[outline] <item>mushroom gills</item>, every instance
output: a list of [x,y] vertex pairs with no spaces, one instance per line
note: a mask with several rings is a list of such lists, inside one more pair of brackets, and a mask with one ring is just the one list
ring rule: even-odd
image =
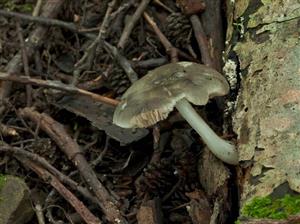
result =
[[234,165],[238,164],[238,153],[234,145],[227,141],[221,138],[213,131],[185,98],[183,98],[177,102],[175,106],[181,115],[201,137],[204,142],[208,147],[214,155],[226,163]]

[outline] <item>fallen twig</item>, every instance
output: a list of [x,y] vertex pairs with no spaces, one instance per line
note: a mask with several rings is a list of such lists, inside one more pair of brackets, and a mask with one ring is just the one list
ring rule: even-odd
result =
[[104,18],[98,33],[98,35],[94,40],[87,48],[85,51],[84,55],[81,58],[75,65],[75,69],[73,73],[74,77],[74,79],[73,84],[77,82],[77,78],[82,69],[83,69],[90,66],[94,57],[95,52],[98,44],[103,40],[106,33],[106,31],[110,21],[110,16],[112,12],[113,8],[116,3],[116,0],[114,0],[108,4],[108,7]]
[[178,49],[174,47],[171,43],[165,36],[161,31],[153,19],[149,16],[147,12],[144,12],[143,15],[148,24],[149,24],[154,31],[158,37],[160,41],[163,45],[167,53],[170,55],[171,61],[177,61],[177,54],[191,61],[196,61],[195,58],[194,58],[190,56]]
[[135,25],[140,18],[142,14],[143,13],[150,2],[150,0],[142,0],[135,12],[130,19],[126,24],[121,36],[117,45],[120,48],[124,48],[129,37]]
[[101,224],[101,221],[91,213],[85,205],[70,191],[53,175],[46,170],[34,163],[28,160],[18,156],[18,160],[34,171],[41,178],[46,182],[47,182],[60,193],[61,196],[67,200],[82,218],[87,224]]
[[[24,70],[25,75],[29,77],[30,76],[29,71],[29,63],[27,55],[27,52],[24,39],[22,32],[22,29],[18,21],[17,23],[17,31],[20,43],[21,49],[22,58]],[[30,107],[32,103],[32,89],[31,85],[26,85],[26,106]]]
[[131,65],[129,61],[122,55],[120,53],[117,48],[112,45],[109,43],[105,41],[104,42],[104,48],[113,58],[117,60],[117,61],[123,69],[127,75],[129,79],[131,82],[132,83],[138,80],[138,76],[136,72],[133,70]]
[[70,30],[74,32],[78,32],[77,28],[75,24],[69,22],[65,22],[57,19],[51,19],[45,16],[44,13],[40,16],[36,16],[15,12],[8,11],[0,9],[0,14],[1,16],[18,18],[29,22],[33,22],[39,24],[49,26],[56,26]]
[[168,63],[168,61],[167,57],[162,57],[160,58],[153,58],[141,61],[132,61],[131,64],[134,68],[136,67],[141,68],[145,68],[149,69],[158,67],[164,64]]
[[99,205],[102,209],[105,214],[107,219],[112,223],[125,224],[127,222],[117,207],[117,200],[111,196],[105,187],[98,179],[95,173],[90,166],[82,154],[79,146],[68,134],[65,130],[63,126],[59,123],[46,114],[35,111],[29,108],[25,108],[18,111],[21,117],[28,118],[38,124],[40,124],[40,128],[48,134],[57,144],[78,169],[82,176],[86,182],[91,188],[100,202]]
[[[27,20],[36,22],[44,25],[48,25],[59,26],[59,27],[68,29],[76,33],[80,33],[90,39],[94,39],[98,37],[101,41],[104,41],[104,48],[107,52],[111,54],[112,57],[116,59],[122,68],[123,68],[129,79],[132,83],[138,80],[138,76],[132,68],[129,61],[123,56],[120,53],[117,48],[107,42],[103,40],[103,32],[99,32],[99,34],[97,37],[96,35],[82,32],[78,29],[76,27],[73,23],[64,22],[59,20],[52,19],[48,19],[48,17],[45,21],[44,18],[40,17],[35,17],[18,13],[15,15],[22,16],[22,18]],[[77,63],[77,70],[76,68],[74,72],[76,78],[77,77],[85,65],[84,63],[89,54],[89,50],[86,50],[86,56],[83,56]],[[98,41],[94,41],[90,46],[90,47],[93,50],[94,43],[98,43]],[[192,57],[191,60],[195,60]],[[123,8],[127,6],[126,4]],[[0,9],[0,13],[1,15],[1,11]],[[110,11],[107,12],[110,13]],[[117,10],[118,11],[121,9]],[[112,15],[114,14],[113,12]],[[107,22],[109,21],[108,19]]]
[[119,102],[120,101],[114,99],[99,95],[76,87],[72,85],[67,85],[58,81],[44,80],[32,78],[25,76],[7,75],[9,74],[0,72],[0,80],[17,82],[21,83],[28,84],[45,87],[64,91],[71,93],[74,93],[88,96],[95,100],[105,103],[109,105],[116,106]]
[[36,203],[34,206],[34,208],[38,222],[40,224],[45,224],[44,213],[43,214],[43,209],[40,203]]
[[222,56],[222,52],[224,49],[224,20],[223,22],[224,16],[222,12],[224,10],[223,6],[223,1],[221,0],[205,0],[205,6],[206,4],[205,10],[201,13],[199,17],[200,17],[201,21],[205,21],[202,25],[208,40],[209,46],[211,53],[212,59],[216,69],[220,72],[222,71],[222,62],[223,64]]
[[6,144],[2,146],[0,146],[0,152],[5,152],[10,153],[17,156],[21,156],[37,163],[46,169],[58,178],[62,183],[66,184],[72,188],[72,189],[77,191],[81,193],[84,197],[95,203],[97,203],[97,202],[87,189],[81,186],[70,178],[59,171],[48,162],[47,160],[40,156],[34,153],[24,150],[20,148],[10,146]]
[[[32,57],[34,52],[34,49],[39,46],[40,46],[43,40],[47,33],[47,27],[43,26],[39,26],[31,33],[26,43],[27,47],[27,55],[28,59]],[[61,8],[65,1],[61,0],[58,1],[48,0],[45,4],[43,8],[41,16],[46,17],[52,18],[56,17]],[[19,74],[23,66],[21,60],[21,51],[19,51],[12,59],[8,64],[6,67],[6,71],[8,75],[15,74]],[[11,89],[11,82],[1,82],[0,90],[0,114],[2,114],[5,109],[5,105],[1,102],[5,100],[5,98],[9,96]]]
[[211,67],[215,68],[213,59],[212,58],[211,46],[210,46],[205,33],[201,22],[197,14],[202,13],[206,7],[205,5],[205,1],[200,0],[196,1],[190,0],[180,0],[182,1],[178,1],[180,7],[183,13],[187,16],[189,16],[190,21],[192,24],[195,38],[196,38],[201,55],[202,63],[210,67]]
[[209,49],[209,45],[200,20],[197,15],[192,15],[190,18],[191,23],[192,23],[195,36],[196,39],[201,53],[202,62],[206,65],[214,68],[215,67],[212,60],[210,53],[211,53]]
[[42,6],[43,0],[37,0],[36,4],[32,13],[32,17],[33,16],[35,17],[39,15],[40,11]]
[[171,49],[174,48],[172,44],[171,43],[161,31],[153,19],[149,16],[147,12],[144,12],[144,17],[147,22],[151,27],[154,31],[158,37],[160,41],[163,45],[167,53],[170,53]]
[[161,7],[170,13],[174,13],[174,10],[173,10],[167,6],[159,0],[154,0],[153,3],[154,3]]

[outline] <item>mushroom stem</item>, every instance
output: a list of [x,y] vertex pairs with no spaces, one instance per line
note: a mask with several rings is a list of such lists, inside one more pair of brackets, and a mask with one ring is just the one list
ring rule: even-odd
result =
[[224,140],[217,135],[206,123],[201,117],[194,109],[190,103],[186,99],[182,99],[175,104],[177,109],[183,117],[201,137],[213,154],[220,159],[226,163],[234,165],[238,164],[238,154],[236,149],[234,145]]

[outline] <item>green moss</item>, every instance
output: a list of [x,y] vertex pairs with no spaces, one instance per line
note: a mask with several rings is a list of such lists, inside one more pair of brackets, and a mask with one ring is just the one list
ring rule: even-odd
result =
[[266,197],[259,197],[255,198],[250,202],[243,207],[242,212],[242,216],[257,218],[281,219],[286,219],[289,215],[293,215],[300,212],[300,196],[296,196],[286,195],[282,198],[274,199],[268,196]]

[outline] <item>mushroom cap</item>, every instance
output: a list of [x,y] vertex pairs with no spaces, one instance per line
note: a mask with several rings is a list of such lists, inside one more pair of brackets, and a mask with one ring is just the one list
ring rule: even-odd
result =
[[164,65],[150,71],[143,77],[134,83],[132,85],[124,94],[115,110],[113,118],[113,123],[124,128],[147,127],[152,125],[161,120],[165,119],[172,110],[178,101],[184,98],[196,105],[203,105],[207,104],[208,100],[213,97],[226,95],[229,91],[229,86],[225,78],[217,71],[207,66],[191,62],[178,62]]

